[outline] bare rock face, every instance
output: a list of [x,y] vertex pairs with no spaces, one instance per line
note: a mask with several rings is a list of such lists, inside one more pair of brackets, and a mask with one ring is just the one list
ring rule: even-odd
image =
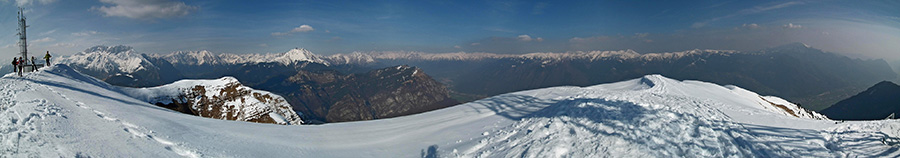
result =
[[419,113],[442,108],[458,104],[458,102],[450,98],[449,91],[444,85],[434,80],[421,69],[404,65],[379,69],[365,73],[344,75],[335,71],[302,71],[286,80],[284,84],[292,88],[286,96],[295,109],[306,114],[306,118],[324,122],[340,122],[366,120],[395,117]]
[[[230,77],[224,77],[216,80],[183,80],[171,84],[158,87],[126,90],[137,96],[144,96],[139,98],[146,98],[145,101],[167,108],[188,114],[217,119],[279,124],[294,125],[303,123],[302,119],[291,107],[285,99],[278,95],[268,92],[254,89],[244,86],[234,78]],[[148,95],[141,94],[163,94],[158,96]]]

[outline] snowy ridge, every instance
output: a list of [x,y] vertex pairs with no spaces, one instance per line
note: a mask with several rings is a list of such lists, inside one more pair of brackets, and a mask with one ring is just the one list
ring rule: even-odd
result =
[[207,50],[199,51],[181,51],[163,55],[155,54],[151,55],[151,56],[164,59],[174,64],[197,65],[211,65],[234,64],[243,64],[248,63],[252,64],[273,62],[285,65],[295,64],[301,62],[308,62],[317,63],[325,65],[330,65],[329,61],[324,59],[318,55],[314,54],[308,50],[301,48],[295,48],[283,53],[265,54],[223,54],[215,55]]
[[148,104],[118,91],[92,84],[92,80],[59,64],[22,77],[7,75],[0,79],[0,106],[0,157],[93,157],[97,156],[200,157],[462,157],[648,157],[900,157],[900,120],[838,122],[807,117],[798,117],[760,105],[766,101],[779,104],[777,99],[759,96],[736,88],[697,81],[678,81],[654,74],[631,80],[586,87],[555,87],[510,93],[425,113],[388,119],[309,126],[284,126],[202,118],[183,114]]
[[[134,88],[122,87],[124,93],[149,103],[172,104],[174,103],[190,105],[191,110],[201,116],[220,119],[254,122],[261,122],[292,125],[298,125],[303,123],[299,116],[292,108],[282,96],[265,91],[257,90],[244,86],[236,79],[232,77],[225,77],[215,80],[182,80],[174,83],[156,87],[148,88]],[[271,120],[275,122],[267,122]]]
[[205,50],[201,51],[194,52],[186,51],[180,51],[165,55],[151,55],[155,57],[160,57],[168,61],[173,64],[197,65],[210,64],[214,65],[218,64],[222,64],[222,59],[218,56],[208,51]]
[[80,67],[94,71],[112,73],[132,73],[143,70],[152,69],[158,69],[155,65],[147,60],[142,54],[135,52],[132,47],[119,45],[117,46],[97,46],[89,48],[82,52],[77,53],[71,56],[58,59],[57,63],[65,63],[76,67]]
[[376,62],[375,58],[370,55],[358,52],[353,52],[349,54],[336,54],[328,57],[328,59],[331,63],[336,64],[361,64],[372,63]]

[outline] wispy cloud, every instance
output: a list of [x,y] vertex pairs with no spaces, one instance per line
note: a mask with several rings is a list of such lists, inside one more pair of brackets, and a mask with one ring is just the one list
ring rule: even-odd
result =
[[55,2],[57,0],[15,0],[17,5],[21,7],[24,6],[31,5],[35,2],[37,2],[41,4],[47,4]]
[[734,13],[719,17],[717,17],[704,21],[700,22],[696,22],[692,24],[691,28],[700,28],[705,26],[709,23],[724,19],[740,16],[755,14],[764,12],[772,10],[784,8],[797,5],[806,4],[803,2],[794,1],[788,2],[768,5],[754,6],[756,7],[741,10],[735,13]]
[[81,32],[76,32],[71,34],[74,36],[87,36],[91,35],[100,34],[100,32],[94,31],[83,31]]
[[124,17],[134,19],[146,19],[167,18],[185,16],[198,9],[198,7],[185,4],[184,2],[168,0],[100,0],[100,2],[113,5],[111,6],[95,6],[90,9],[101,12],[104,16],[111,17]]
[[40,33],[39,32],[39,36],[43,36],[51,34],[56,32],[58,29],[54,29],[52,30]]
[[32,43],[37,43],[50,42],[56,40],[54,39],[49,37],[45,37],[45,38],[38,39],[30,41]]
[[77,45],[73,43],[57,43],[50,46],[53,47],[74,47]]
[[759,25],[755,23],[750,23],[752,24],[744,24],[741,26],[742,28],[751,29],[757,29],[761,27]]
[[783,25],[783,28],[788,29],[800,29],[804,27],[800,25],[791,24],[793,23],[789,23],[785,25]]

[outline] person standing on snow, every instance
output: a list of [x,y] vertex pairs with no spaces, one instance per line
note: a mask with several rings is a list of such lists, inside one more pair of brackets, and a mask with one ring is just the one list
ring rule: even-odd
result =
[[14,69],[14,73],[18,71],[18,67],[17,69],[18,64],[18,60],[15,56],[12,61],[12,64]]
[[18,67],[19,69],[18,74],[21,78],[23,71],[24,73],[24,68],[25,62],[24,57],[19,57],[18,62]]
[[49,51],[47,51],[47,52],[43,59],[45,59],[46,63],[45,61],[45,66],[50,66],[50,62],[51,54],[50,56]]
[[33,55],[31,58],[32,69],[31,72],[37,71],[37,68],[35,62],[34,63],[35,58]]

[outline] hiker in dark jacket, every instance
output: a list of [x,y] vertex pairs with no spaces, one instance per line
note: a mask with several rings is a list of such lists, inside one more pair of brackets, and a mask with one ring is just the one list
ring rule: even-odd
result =
[[14,57],[12,61],[12,64],[14,69],[14,73],[18,71],[17,65],[18,63],[18,61],[16,57]]
[[32,72],[37,71],[37,68],[35,62],[34,63],[35,58],[33,55],[31,58],[32,70],[31,70]]
[[18,74],[21,78],[23,71],[24,73],[24,68],[25,62],[24,57],[19,57],[18,62],[18,67],[19,69]]
[[50,62],[51,54],[50,56],[49,51],[47,51],[47,52],[43,59],[45,59],[45,61],[46,61],[44,66],[50,66]]

